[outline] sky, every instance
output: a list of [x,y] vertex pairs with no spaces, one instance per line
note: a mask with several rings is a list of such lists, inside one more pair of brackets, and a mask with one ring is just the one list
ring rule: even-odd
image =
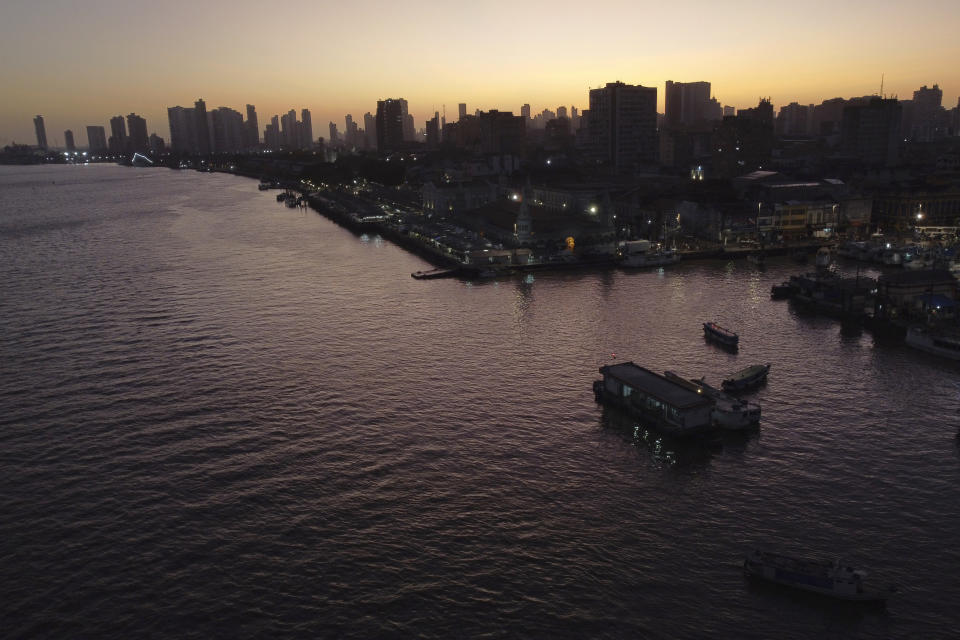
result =
[[342,133],[348,112],[362,124],[364,112],[375,113],[377,99],[406,98],[418,126],[446,105],[447,120],[456,121],[457,103],[467,102],[468,111],[498,109],[519,114],[521,104],[530,103],[534,113],[561,105],[588,107],[588,90],[615,81],[656,87],[662,113],[664,81],[709,81],[719,102],[740,108],[756,105],[760,97],[769,97],[776,108],[794,101],[807,105],[831,98],[879,94],[882,80],[884,94],[907,100],[922,85],[940,84],[947,109],[956,106],[960,87],[960,3],[956,0],[808,0],[804,3],[749,0],[684,0],[594,0],[590,2],[485,0],[481,3],[378,0],[290,0],[277,4],[239,0],[230,3],[192,0],[2,0],[0,10],[0,144],[36,144],[32,118],[42,113],[50,145],[63,145],[63,130],[72,129],[78,146],[86,146],[86,125],[109,126],[109,117],[134,112],[146,118],[149,130],[169,141],[166,108],[205,99],[208,109],[226,105],[244,113],[246,103],[256,105],[261,131],[272,115],[309,108],[315,136],[327,136],[327,123],[334,120]]

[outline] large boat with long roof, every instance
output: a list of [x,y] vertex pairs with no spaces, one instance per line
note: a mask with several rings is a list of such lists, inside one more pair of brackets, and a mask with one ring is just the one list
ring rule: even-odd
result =
[[746,576],[770,581],[779,584],[840,599],[865,602],[884,602],[897,589],[891,586],[883,590],[870,590],[864,587],[865,572],[846,565],[838,561],[820,561],[796,558],[761,550],[754,550],[746,554],[743,565]]

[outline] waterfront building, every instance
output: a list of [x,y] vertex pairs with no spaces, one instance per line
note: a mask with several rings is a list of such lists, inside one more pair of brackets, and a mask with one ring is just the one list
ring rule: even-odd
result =
[[422,205],[424,212],[458,215],[465,212],[477,209],[485,205],[497,201],[497,190],[495,185],[484,180],[470,180],[450,183],[427,181],[421,188]]
[[90,153],[102,153],[107,151],[108,147],[105,129],[103,126],[87,126],[86,128],[88,143],[88,149]]
[[210,127],[207,115],[206,107],[204,99],[200,98],[195,102],[194,109],[195,135],[196,139],[197,153],[201,155],[208,155],[211,153],[210,132]]
[[918,226],[960,226],[956,223],[960,218],[960,181],[937,178],[888,183],[876,189],[873,194],[873,223],[882,229],[903,234]]
[[532,221],[527,202],[529,190],[525,190],[522,196],[519,210],[514,227],[514,237],[517,244],[522,245],[530,242],[532,238]]
[[589,92],[588,138],[590,147],[586,152],[597,161],[607,163],[612,168],[619,171],[632,169],[640,165],[656,163],[658,153],[657,122],[657,88],[625,84],[621,82],[615,82]]
[[165,146],[163,138],[160,137],[153,132],[149,137],[149,147],[151,152],[155,154],[162,152],[164,150]]
[[128,137],[128,141],[125,147],[125,151],[132,152],[146,153],[149,149],[149,136],[145,119],[139,116],[134,113],[130,113],[127,117]]
[[299,149],[299,133],[297,117],[295,109],[291,109],[280,117],[282,147],[286,150]]
[[44,120],[41,115],[37,115],[33,120],[36,134],[38,148],[42,150],[46,150],[48,146],[45,128]]
[[71,152],[77,151],[76,150],[73,133],[70,129],[64,131],[64,135],[66,151]]

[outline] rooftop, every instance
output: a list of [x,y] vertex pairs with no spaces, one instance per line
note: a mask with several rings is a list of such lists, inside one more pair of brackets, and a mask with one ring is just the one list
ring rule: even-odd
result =
[[631,362],[626,362],[604,367],[601,370],[636,389],[640,390],[659,399],[676,408],[687,408],[712,403],[709,399],[699,393],[692,391],[657,374]]

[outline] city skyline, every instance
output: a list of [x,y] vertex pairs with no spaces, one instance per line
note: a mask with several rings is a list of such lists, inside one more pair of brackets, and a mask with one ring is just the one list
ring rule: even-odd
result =
[[[347,113],[359,120],[381,100],[400,95],[408,101],[418,129],[445,105],[448,123],[456,119],[459,102],[468,104],[468,111],[497,109],[518,114],[522,104],[531,103],[534,113],[564,105],[586,109],[589,91],[615,81],[658,88],[658,112],[663,112],[665,82],[711,82],[714,96],[723,104],[743,108],[755,106],[759,97],[770,97],[775,107],[880,93],[907,100],[919,86],[938,84],[944,91],[944,107],[953,108],[960,92],[960,47],[949,33],[960,17],[956,2],[925,0],[908,6],[892,2],[813,3],[802,15],[789,15],[752,0],[717,5],[697,4],[651,10],[639,3],[595,2],[596,26],[586,28],[583,12],[563,12],[543,2],[517,6],[495,1],[481,9],[443,8],[428,2],[412,2],[402,14],[388,15],[377,1],[358,2],[349,8],[292,1],[290,9],[305,33],[276,37],[264,25],[261,6],[241,0],[228,15],[216,7],[191,7],[189,23],[184,3],[132,7],[146,33],[121,29],[104,38],[104,24],[116,15],[127,15],[129,3],[101,0],[78,7],[57,0],[38,6],[18,1],[7,7],[0,31],[0,51],[8,62],[0,72],[7,99],[0,108],[0,143],[34,143],[33,117],[43,114],[52,146],[63,146],[62,130],[71,129],[84,147],[86,126],[106,126],[111,116],[134,112],[146,118],[150,130],[169,140],[165,109],[204,98],[210,108],[256,106],[263,119],[293,108],[310,110],[317,122],[341,122]],[[891,47],[912,38],[924,41],[924,47]]]

